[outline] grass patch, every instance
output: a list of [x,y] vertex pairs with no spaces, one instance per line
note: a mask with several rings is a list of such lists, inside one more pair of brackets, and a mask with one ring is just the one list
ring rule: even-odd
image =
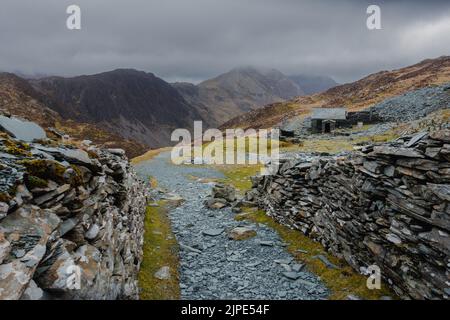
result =
[[220,163],[230,162],[229,158],[233,159],[233,163],[238,163],[238,155],[244,156],[249,153],[254,154],[262,154],[271,155],[273,149],[279,149],[288,144],[284,142],[266,138],[262,138],[255,136],[246,136],[244,137],[223,138],[225,139],[210,142],[206,142],[199,146],[185,146],[185,148],[174,160],[175,163],[183,163],[188,162],[193,159],[202,157],[206,160],[211,160],[207,163],[213,163],[216,159],[221,159]]
[[259,153],[259,146],[263,147],[266,146],[265,150],[270,153],[272,146],[276,147],[280,144],[276,141],[268,138],[261,138],[257,136],[246,136],[244,137],[240,137],[226,138],[222,140],[218,141],[208,142],[203,145],[203,151],[206,147],[213,148],[218,148],[222,147],[222,151],[225,155],[228,152],[233,152],[235,153],[240,152],[244,153],[248,152]]
[[132,165],[136,165],[142,162],[151,160],[155,157],[161,153],[166,151],[170,151],[172,149],[169,147],[165,148],[163,148],[151,150],[140,156],[136,157],[131,160]]
[[158,183],[157,179],[152,176],[149,176],[149,182],[150,186],[152,189],[156,189],[158,187]]
[[[144,250],[143,260],[139,274],[140,298],[143,300],[176,300],[180,299],[179,277],[178,273],[179,259],[178,253],[179,251],[177,242],[171,230],[170,220],[167,216],[168,208],[166,202],[160,201],[157,207],[148,207],[145,219]],[[155,273],[164,266],[170,266],[171,278],[168,280],[160,280],[154,277]]]
[[342,137],[330,139],[326,139],[314,138],[303,140],[300,145],[291,144],[291,145],[281,145],[281,151],[288,152],[302,152],[309,153],[313,152],[335,154],[341,152],[353,150],[354,146],[362,144],[378,143],[382,143],[394,140],[398,138],[399,134],[391,130],[378,135],[355,137],[356,138],[348,137]]
[[331,154],[345,151],[349,151],[353,150],[353,144],[351,140],[345,139],[321,140],[323,139],[313,139],[311,140],[305,140],[301,146],[294,147],[296,151],[305,152],[312,152],[329,153]]
[[236,188],[240,193],[244,193],[248,190],[251,189],[252,185],[250,178],[252,176],[254,176],[259,173],[262,166],[260,165],[220,165],[214,166],[225,175],[225,178],[220,181],[221,182],[229,184]]
[[[319,276],[320,278],[331,291],[330,299],[335,300],[345,300],[349,294],[356,295],[364,299],[373,300],[377,300],[384,296],[396,297],[394,293],[390,291],[386,284],[383,282],[381,290],[369,290],[366,285],[367,278],[357,273],[344,261],[340,260],[326,252],[320,243],[316,242],[304,235],[299,230],[293,230],[279,224],[275,220],[268,216],[261,210],[254,210],[247,208],[244,210],[245,214],[238,217],[264,224],[277,231],[280,236],[288,245],[287,250],[294,256],[296,260],[306,265],[309,271]],[[339,269],[329,269],[319,260],[313,257],[317,255],[322,255],[326,256],[328,260],[339,267]],[[304,249],[307,253],[299,252]]]
[[445,122],[449,122],[450,120],[450,109],[445,109],[441,111],[442,117],[444,121]]
[[381,134],[365,137],[360,137],[351,141],[354,144],[366,142],[369,143],[382,143],[391,141],[396,139],[401,135],[393,131],[387,131]]

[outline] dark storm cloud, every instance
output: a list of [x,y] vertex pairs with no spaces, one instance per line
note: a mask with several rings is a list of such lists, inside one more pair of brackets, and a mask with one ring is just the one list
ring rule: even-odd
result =
[[[305,73],[330,75],[340,82],[354,80],[371,72],[399,67],[417,62],[422,59],[450,54],[450,1],[363,1],[235,0],[129,0],[125,1],[99,0],[42,0],[38,1],[2,0],[0,7],[0,70],[36,74],[77,75],[127,67],[150,71],[168,80],[185,80],[196,81],[216,75],[237,66],[251,65],[277,68],[287,74]],[[82,31],[70,31],[65,27],[66,9],[69,4],[78,4],[82,10]],[[380,4],[382,11],[382,30],[370,31],[366,28],[366,9],[369,4]]]

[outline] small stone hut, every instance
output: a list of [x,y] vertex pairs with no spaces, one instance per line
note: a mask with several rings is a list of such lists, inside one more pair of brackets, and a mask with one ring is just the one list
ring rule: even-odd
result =
[[341,127],[348,126],[347,115],[347,110],[344,108],[314,108],[311,118],[311,131],[314,133],[327,133],[331,132],[337,128]]

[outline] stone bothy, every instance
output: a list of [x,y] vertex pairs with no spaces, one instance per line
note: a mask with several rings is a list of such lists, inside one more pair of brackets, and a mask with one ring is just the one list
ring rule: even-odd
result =
[[347,128],[360,123],[368,124],[380,122],[380,118],[373,114],[372,110],[367,110],[351,112],[347,112],[347,110],[343,107],[338,108],[314,108],[311,117],[311,131],[314,133],[329,133],[333,131],[337,128]]
[[331,132],[337,128],[342,126],[347,125],[347,112],[345,108],[314,108],[311,118],[311,129],[313,133],[327,133]]

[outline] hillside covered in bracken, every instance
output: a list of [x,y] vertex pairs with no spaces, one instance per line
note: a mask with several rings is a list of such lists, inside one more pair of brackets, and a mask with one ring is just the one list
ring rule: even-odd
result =
[[79,140],[91,140],[101,146],[112,148],[122,148],[126,150],[128,155],[133,157],[141,154],[149,148],[142,144],[131,140],[125,139],[116,134],[107,131],[92,123],[80,121],[75,121],[68,118],[64,118],[57,112],[48,107],[48,98],[44,95],[40,93],[26,80],[13,74],[7,73],[0,73],[0,111],[32,121],[37,123],[44,128],[53,128],[57,132],[68,135]]

